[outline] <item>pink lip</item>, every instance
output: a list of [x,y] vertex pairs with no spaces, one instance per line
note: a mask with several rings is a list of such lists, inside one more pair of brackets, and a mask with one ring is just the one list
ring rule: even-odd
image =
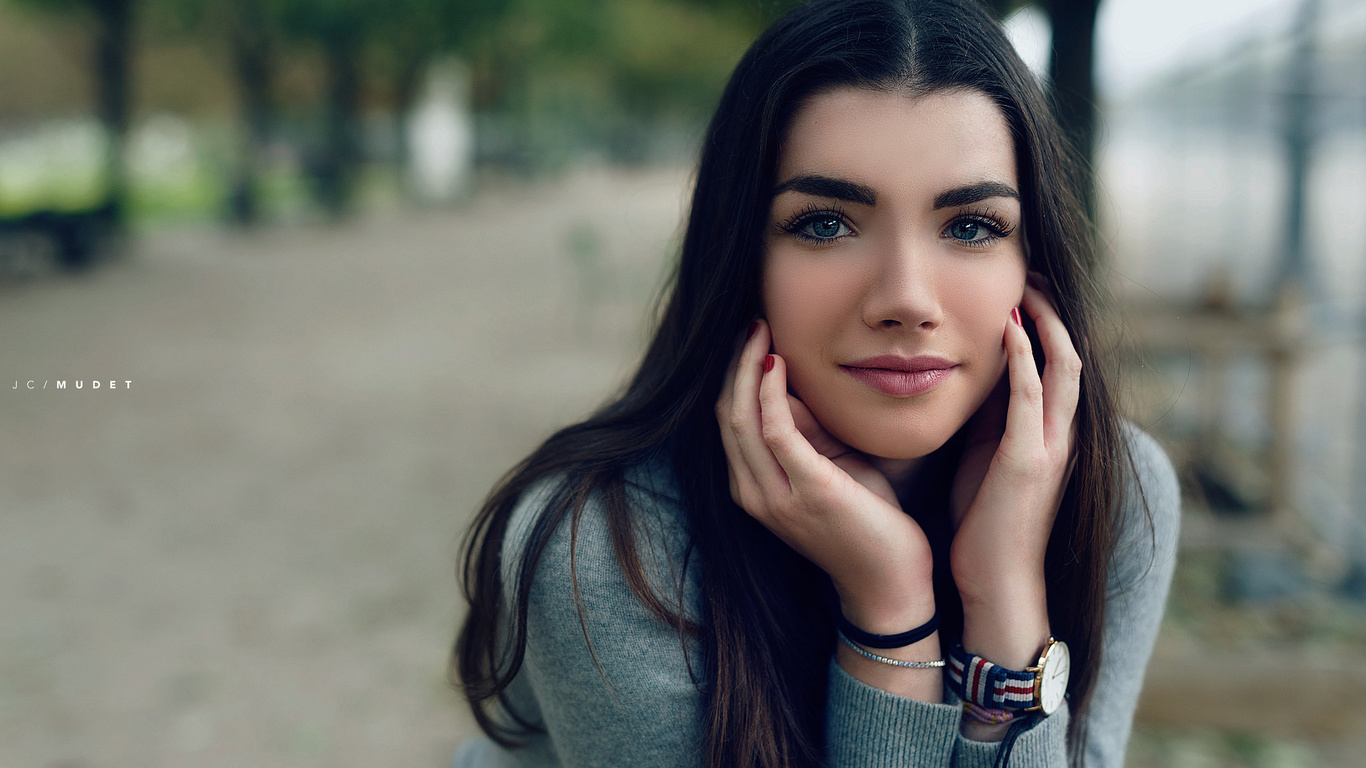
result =
[[844,371],[861,382],[888,395],[898,397],[911,397],[929,392],[945,380],[958,365],[953,362],[933,356],[922,356],[907,358],[891,355],[884,355],[841,366]]

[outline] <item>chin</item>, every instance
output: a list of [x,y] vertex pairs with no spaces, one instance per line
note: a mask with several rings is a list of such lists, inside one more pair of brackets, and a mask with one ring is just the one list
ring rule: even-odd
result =
[[940,419],[925,419],[889,416],[885,418],[864,420],[848,423],[829,424],[822,421],[831,434],[849,446],[869,456],[892,460],[918,459],[937,451],[947,443],[962,425],[944,422]]

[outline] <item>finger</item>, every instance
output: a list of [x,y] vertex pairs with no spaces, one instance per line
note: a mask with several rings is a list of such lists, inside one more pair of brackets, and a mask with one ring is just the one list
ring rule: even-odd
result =
[[758,330],[758,320],[750,326],[747,338],[736,345],[735,352],[725,375],[715,408],[720,435],[728,462],[731,497],[743,507],[752,508],[760,497],[754,476],[746,462],[737,440],[734,427],[732,410],[735,399],[734,391],[737,371],[744,353]]
[[718,415],[724,405],[727,409],[733,396],[733,391],[735,376],[740,359],[749,343],[757,332],[761,321],[757,319],[748,327],[746,337],[737,341],[730,363],[724,376],[717,405]]
[[771,340],[767,324],[760,320],[760,326],[744,347],[736,372],[730,411],[729,427],[739,455],[751,474],[757,490],[766,501],[784,498],[789,489],[787,477],[764,440],[760,403],[760,388],[764,375],[764,363]]
[[787,402],[796,428],[818,454],[833,460],[850,453],[851,449],[828,432],[817,420],[806,405],[799,399],[788,393]]
[[793,485],[815,481],[820,477],[819,469],[824,466],[821,457],[796,426],[786,390],[786,363],[779,355],[771,355],[773,363],[771,370],[764,375],[759,396],[763,424],[762,438],[771,455]]
[[823,438],[826,433],[814,416],[801,400],[789,393],[787,396],[789,408],[792,414],[795,427],[810,442],[814,442]]
[[1005,330],[1005,344],[1007,352],[1009,385],[1010,389],[1004,434],[1002,440],[1003,448],[1008,441],[1029,452],[1042,445],[1043,386],[1033,358],[1031,343],[1028,334],[1013,318],[1008,320]]
[[1026,285],[1022,306],[1034,322],[1045,360],[1045,365],[1042,380],[1044,395],[1043,426],[1045,438],[1050,445],[1070,445],[1070,437],[1079,396],[1082,364],[1066,328],[1051,301],[1041,290]]
[[736,439],[728,423],[730,411],[718,408],[718,419],[720,423],[720,433],[724,452],[727,458],[730,491],[733,500],[742,507],[748,509],[755,507],[761,498],[757,483],[743,456]]

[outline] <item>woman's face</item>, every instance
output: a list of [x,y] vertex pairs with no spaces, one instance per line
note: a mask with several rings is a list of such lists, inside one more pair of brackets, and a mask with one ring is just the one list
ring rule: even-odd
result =
[[1005,372],[1004,329],[1022,296],[1026,272],[1015,156],[1005,118],[987,95],[974,91],[938,92],[916,97],[851,87],[816,95],[799,108],[782,149],[764,242],[763,301],[775,351],[787,361],[789,387],[831,434],[859,451],[887,459],[915,459],[940,448],[982,404]]

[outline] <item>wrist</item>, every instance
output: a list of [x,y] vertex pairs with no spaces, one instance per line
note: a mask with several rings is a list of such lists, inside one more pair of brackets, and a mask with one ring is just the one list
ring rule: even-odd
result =
[[1004,594],[1043,590],[1045,581],[1045,562],[1046,540],[1038,542],[1000,530],[983,530],[989,526],[987,522],[968,520],[956,533],[950,547],[949,566],[960,595],[965,603],[989,601]]
[[882,600],[874,600],[840,597],[840,610],[845,619],[859,629],[876,635],[893,635],[923,625],[936,614],[936,606],[932,589],[928,586],[921,590],[913,590],[893,595],[884,595]]
[[1037,661],[1040,650],[1051,633],[1045,591],[1041,585],[1017,585],[1012,589],[971,601],[965,598],[963,602],[964,613],[963,646],[972,653],[1011,669],[1021,669]]
[[1046,582],[1042,562],[1035,566],[1018,564],[1008,568],[980,568],[961,572],[954,570],[955,583],[965,611],[975,609],[987,610],[1000,606],[1006,607],[1046,605]]
[[[852,676],[866,684],[893,694],[932,703],[943,701],[943,666],[925,667],[921,664],[944,659],[937,631],[925,639],[904,648],[878,650],[872,655],[884,658],[877,660],[857,651],[845,642],[836,642],[836,657],[839,665]],[[908,668],[887,663],[887,661],[912,662],[917,668]]]

